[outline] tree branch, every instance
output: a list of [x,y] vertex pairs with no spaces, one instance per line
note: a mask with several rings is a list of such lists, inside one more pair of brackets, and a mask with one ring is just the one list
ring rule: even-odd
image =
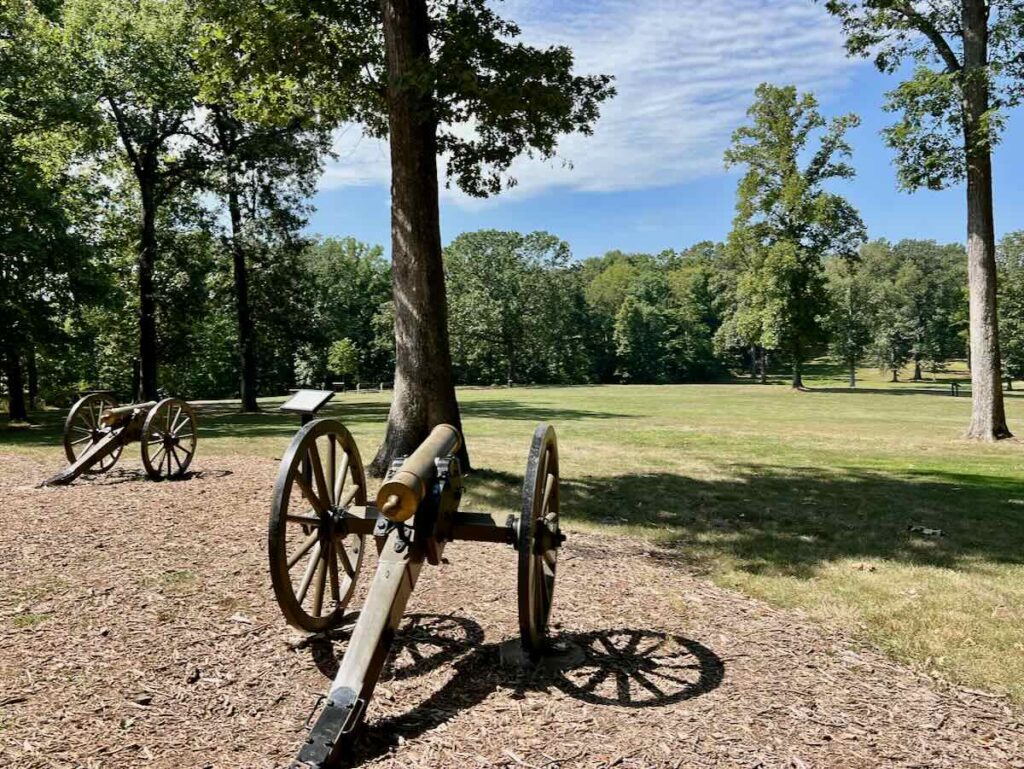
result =
[[932,22],[916,10],[907,2],[898,2],[893,4],[893,10],[903,15],[912,26],[928,38],[934,45],[938,54],[945,64],[948,72],[958,72],[962,67],[954,52],[948,43]]
[[110,107],[115,119],[115,125],[120,138],[134,170],[137,174],[142,172],[142,166],[137,152],[127,130],[126,121],[124,114],[109,92],[105,92],[104,97]]

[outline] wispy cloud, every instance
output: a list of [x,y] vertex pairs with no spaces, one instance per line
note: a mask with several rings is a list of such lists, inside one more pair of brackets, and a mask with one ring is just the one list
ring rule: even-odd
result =
[[[618,96],[604,107],[593,136],[568,136],[560,143],[558,160],[549,162],[520,158],[512,168],[519,185],[503,196],[524,197],[556,187],[586,191],[609,191],[670,185],[722,172],[722,155],[731,132],[742,121],[756,84],[765,81],[811,89],[824,98],[847,82],[854,64],[844,57],[839,30],[819,5],[806,0],[545,0],[510,0],[499,5],[502,14],[520,23],[526,40],[537,45],[566,44],[575,51],[579,72],[614,74]],[[387,145],[363,137],[355,126],[339,132],[336,147],[340,158],[329,165],[322,184],[328,186],[388,183]],[[479,204],[451,189],[446,196],[464,204]]]

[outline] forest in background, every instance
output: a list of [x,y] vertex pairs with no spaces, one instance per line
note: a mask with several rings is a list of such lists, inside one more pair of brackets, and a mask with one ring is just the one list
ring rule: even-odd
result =
[[[725,244],[706,241],[682,250],[650,254],[611,252],[599,257],[574,259],[567,244],[552,234],[481,231],[458,235],[445,250],[453,363],[458,384],[670,383],[714,381],[739,373],[757,377],[790,364],[784,353],[745,344],[733,331],[739,268]],[[260,249],[250,268],[260,392],[275,395],[295,386],[389,382],[394,368],[390,266],[383,249],[350,238],[295,237]],[[871,365],[893,374],[913,364],[916,378],[927,377],[966,357],[967,306],[963,246],[919,240],[872,240],[861,246],[858,259],[831,258],[821,262],[825,302],[813,356],[827,355],[843,366]],[[155,274],[161,384],[169,392],[192,398],[238,397],[237,340],[230,255],[211,216],[163,228],[162,259]],[[88,283],[93,301],[65,306],[25,361],[37,403],[64,405],[83,390],[98,388],[131,394],[137,341],[135,277],[131,252],[97,259]],[[1007,377],[1024,378],[1024,232],[1003,237],[1000,245],[1001,327]]]

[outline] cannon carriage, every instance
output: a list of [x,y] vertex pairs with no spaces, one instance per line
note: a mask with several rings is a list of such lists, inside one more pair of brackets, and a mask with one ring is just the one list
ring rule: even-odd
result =
[[182,477],[186,472],[195,454],[197,442],[197,423],[194,411],[188,403],[175,397],[121,406],[110,393],[94,391],[79,399],[70,410],[64,426],[63,445],[69,464],[65,469],[44,481],[42,485],[66,485],[86,472],[105,473],[116,464],[125,446],[134,441],[141,443],[141,458],[147,475],[154,480]]
[[377,548],[378,562],[335,679],[292,769],[325,769],[348,757],[389,652],[396,631],[424,563],[438,565],[446,543],[459,540],[506,544],[517,551],[517,594],[521,645],[525,658],[538,659],[545,651],[559,549],[564,541],[559,522],[559,478],[558,447],[554,429],[543,423],[536,428],[529,450],[520,512],[509,515],[459,511],[464,478],[456,455],[463,439],[451,425],[438,425],[411,455],[394,462],[374,500],[370,502],[360,453],[348,430],[336,419],[321,419],[307,423],[295,436],[280,466],[273,497],[268,536],[268,551],[272,586],[285,619],[294,627],[311,632],[327,632],[345,620],[369,537]]

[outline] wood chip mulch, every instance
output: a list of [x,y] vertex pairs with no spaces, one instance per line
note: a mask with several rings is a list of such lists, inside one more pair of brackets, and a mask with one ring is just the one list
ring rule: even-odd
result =
[[[391,662],[377,690],[356,763],[400,767],[945,767],[1024,767],[1022,715],[997,696],[935,682],[791,611],[780,610],[708,583],[639,540],[571,533],[559,564],[554,630],[564,663],[530,671],[500,664],[502,643],[517,635],[514,552],[498,546],[455,544],[444,551],[449,564],[424,570]],[[60,464],[55,451],[52,461],[0,453],[0,767],[168,767],[287,767],[304,737],[303,724],[336,669],[346,633],[304,639],[286,627],[273,600],[265,559],[265,529],[276,465],[272,460],[199,454],[187,481],[156,483],[146,480],[128,452],[116,469],[63,488],[34,488]],[[374,563],[363,565],[363,586]]]

